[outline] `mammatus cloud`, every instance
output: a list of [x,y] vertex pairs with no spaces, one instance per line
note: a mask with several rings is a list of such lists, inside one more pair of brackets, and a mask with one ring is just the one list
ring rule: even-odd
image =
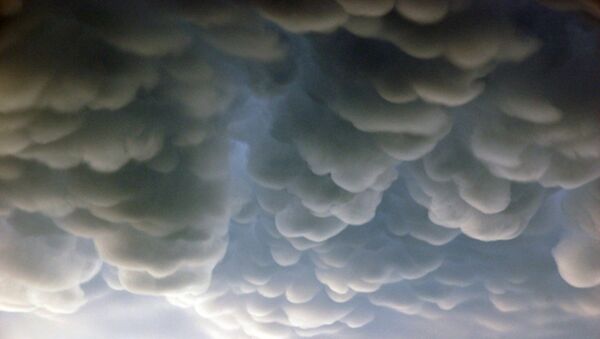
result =
[[[66,322],[62,336],[77,338],[97,318],[120,333],[144,336],[143,324],[121,322],[132,315],[105,316],[125,307],[145,310],[138,318],[197,321],[202,325],[175,329],[166,322],[154,331],[157,336],[236,338],[481,338],[537,338],[592,337],[600,332],[600,203],[599,28],[570,9],[596,13],[593,2],[574,3],[519,1],[409,0],[179,1],[135,1],[124,3],[53,1],[0,1],[0,310],[23,315],[0,315],[9,339],[56,331],[55,322]],[[19,328],[32,323],[30,334]]]

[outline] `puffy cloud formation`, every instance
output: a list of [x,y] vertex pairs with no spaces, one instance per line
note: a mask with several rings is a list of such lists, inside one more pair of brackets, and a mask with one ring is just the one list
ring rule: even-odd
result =
[[0,307],[3,311],[22,312],[40,311],[61,313],[74,311],[85,302],[84,294],[79,285],[89,280],[97,273],[101,265],[91,244],[85,240],[71,236],[57,228],[49,218],[29,214],[25,212],[15,212],[3,221],[1,243],[0,249],[2,254],[0,283],[1,299]]
[[[88,2],[62,8],[65,3],[25,6],[20,17],[12,19],[4,28],[11,40],[5,42],[1,56],[2,91],[1,203],[4,222],[2,308],[73,311],[85,300],[79,286],[94,275],[102,262],[112,269],[116,277],[111,285],[138,293],[159,295],[198,292],[207,288],[212,269],[225,253],[229,216],[228,197],[228,141],[220,131],[220,116],[232,102],[235,90],[220,67],[191,42],[201,34],[186,34],[183,21],[173,19],[171,12],[156,17],[143,3],[133,3],[119,8]],[[140,13],[139,19],[129,21],[131,13]]]
[[148,1],[110,2],[106,1],[0,1],[0,312],[1,338],[39,337],[52,332],[79,339],[86,328],[103,327],[97,337],[106,337],[105,328],[113,328],[120,337],[153,336],[205,336],[217,338],[508,338],[595,337],[600,331],[600,96],[599,28],[568,10],[582,9],[595,14],[594,3],[583,1],[564,7],[557,1],[503,1],[430,0]]

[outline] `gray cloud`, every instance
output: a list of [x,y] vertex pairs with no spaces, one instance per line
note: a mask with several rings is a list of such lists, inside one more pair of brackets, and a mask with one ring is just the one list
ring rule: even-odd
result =
[[[10,339],[58,330],[54,324],[63,320],[74,338],[97,317],[102,325],[134,336],[148,333],[143,322],[159,317],[201,322],[202,332],[194,326],[178,329],[164,322],[156,332],[157,337],[204,335],[217,338],[363,338],[367,337],[540,338],[589,337],[597,333],[600,310],[600,200],[600,125],[598,121],[598,29],[569,12],[555,11],[527,1],[387,0],[201,1],[70,2],[0,1],[0,310],[25,314],[0,316]],[[133,329],[121,323],[128,315],[106,315],[124,307],[142,311]],[[596,10],[582,0],[573,9]]]

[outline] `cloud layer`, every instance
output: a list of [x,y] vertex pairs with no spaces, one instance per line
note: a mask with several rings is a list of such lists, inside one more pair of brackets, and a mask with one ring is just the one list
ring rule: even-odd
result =
[[[561,2],[432,0],[168,1],[96,2],[98,1],[0,1],[0,310],[24,315],[0,315],[0,322],[11,323],[0,338],[13,339],[57,330],[56,321],[67,323],[65,336],[79,337],[82,326],[97,318],[133,336],[148,333],[143,324],[121,322],[130,315],[104,316],[122,307],[144,310],[139,319],[170,318],[202,324],[178,329],[166,323],[153,330],[158,337],[271,338],[481,338],[539,338],[590,337],[600,332],[600,108],[599,27],[589,17],[598,13],[590,1],[564,7]],[[33,323],[29,335],[21,331],[24,323]]]

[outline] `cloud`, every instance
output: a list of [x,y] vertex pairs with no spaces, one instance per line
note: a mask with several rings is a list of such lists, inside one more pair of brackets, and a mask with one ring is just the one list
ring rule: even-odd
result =
[[[206,289],[212,269],[225,253],[229,213],[227,191],[228,142],[215,132],[219,113],[230,105],[233,90],[216,65],[189,46],[194,38],[182,28],[186,23],[167,14],[156,16],[140,2],[116,7],[82,2],[64,13],[31,4],[21,15],[36,17],[35,26],[21,33],[2,54],[0,70],[7,82],[21,85],[7,85],[1,110],[3,122],[3,151],[2,204],[7,226],[20,230],[27,226],[8,226],[18,220],[40,227],[43,221],[59,235],[38,236],[40,245],[30,244],[41,252],[24,263],[6,255],[7,288],[22,294],[10,303],[36,311],[45,308],[73,312],[86,301],[80,285],[96,273],[100,261],[113,268],[117,277],[114,286],[139,293],[161,295],[196,292]],[[25,254],[29,238],[15,238],[19,249],[5,251]],[[31,266],[35,264],[69,280],[60,282]],[[33,303],[26,291],[38,288],[46,292]],[[88,252],[81,253],[79,243],[88,244]],[[44,242],[56,238],[44,253]],[[45,256],[55,258],[45,265]],[[33,282],[34,271],[40,281]],[[129,20],[136,11],[140,16]]]
[[600,249],[600,243],[595,239],[591,239],[584,235],[571,235],[562,239],[559,243],[553,250],[553,254],[558,266],[558,269],[562,277],[573,286],[582,288],[595,286],[600,284],[600,268],[597,264],[597,259]]
[[[93,335],[106,338],[106,327],[128,337],[205,335],[216,338],[362,338],[369,337],[532,338],[591,337],[598,332],[600,273],[600,239],[598,185],[600,175],[597,29],[568,12],[552,10],[531,1],[392,0],[194,1],[106,3],[87,1],[55,2],[0,1],[0,311],[0,321],[9,339],[59,332],[68,337],[82,337],[82,328],[93,328]],[[580,0],[578,8],[594,9]]]
[[294,32],[319,31],[332,31],[347,19],[347,15],[341,6],[334,0],[319,1],[307,0],[295,0],[284,4],[276,1],[266,0],[260,0],[256,2],[260,12],[263,16],[276,23],[285,29]]
[[0,266],[0,310],[12,312],[30,312],[34,311],[64,313],[73,312],[86,301],[80,285],[91,279],[99,270],[101,263],[90,243],[82,239],[74,237],[58,229],[49,218],[22,212],[12,214],[2,222],[0,249],[2,256]]

